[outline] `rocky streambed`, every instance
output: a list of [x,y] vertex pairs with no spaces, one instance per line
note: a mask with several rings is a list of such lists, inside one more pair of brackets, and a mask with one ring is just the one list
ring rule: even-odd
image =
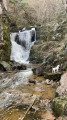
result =
[[0,72],[0,120],[18,120],[24,116],[27,110],[32,103],[34,99],[35,99],[34,103],[29,111],[27,115],[26,115],[24,120],[45,120],[49,119],[50,120],[54,120],[55,118],[53,114],[53,112],[51,108],[51,104],[53,99],[55,98],[55,94],[57,86],[58,86],[58,82],[49,82],[42,76],[33,75],[32,69],[29,65],[27,69],[28,70],[18,70],[20,71],[15,70],[11,72]]

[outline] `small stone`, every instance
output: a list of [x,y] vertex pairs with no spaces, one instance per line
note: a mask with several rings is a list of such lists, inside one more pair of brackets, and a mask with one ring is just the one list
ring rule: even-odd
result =
[[36,81],[34,80],[29,79],[28,82],[31,84],[36,84]]
[[50,80],[48,79],[46,79],[46,84],[49,85],[50,85]]

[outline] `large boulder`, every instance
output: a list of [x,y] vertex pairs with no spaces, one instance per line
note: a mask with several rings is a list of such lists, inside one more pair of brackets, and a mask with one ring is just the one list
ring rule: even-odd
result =
[[44,78],[47,79],[52,80],[56,80],[56,81],[60,80],[62,73],[63,72],[60,72],[56,73],[44,73]]
[[39,64],[41,65],[36,68],[32,69],[33,73],[37,75],[37,76],[41,76],[44,75],[44,72],[50,72],[51,70],[51,65],[48,65],[46,61],[45,63]]
[[3,61],[1,62],[0,63],[0,70],[3,71],[11,71],[11,67],[7,62]]
[[56,115],[59,116],[64,116],[62,115],[67,116],[67,97],[57,97],[59,98],[55,98],[52,103],[52,108]]
[[60,81],[60,85],[57,89],[56,91],[60,96],[65,95],[67,95],[67,73],[63,74]]
[[0,71],[6,71],[6,70],[2,64],[0,64]]

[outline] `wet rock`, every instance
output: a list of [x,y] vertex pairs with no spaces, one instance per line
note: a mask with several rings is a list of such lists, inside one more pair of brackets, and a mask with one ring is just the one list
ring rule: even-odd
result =
[[13,69],[14,70],[26,70],[27,68],[27,66],[23,64],[15,63],[14,62]]
[[60,85],[57,89],[56,91],[60,96],[65,95],[67,95],[67,73],[66,73],[61,76]]
[[38,68],[33,68],[32,70],[35,75],[36,75],[36,69]]
[[25,104],[19,103],[16,105],[16,108],[20,109],[18,110],[26,109],[30,106]]
[[56,115],[59,116],[63,116],[61,115],[67,116],[67,97],[57,97],[59,98],[55,98],[52,103],[52,108]]
[[11,71],[11,67],[7,62],[3,61],[1,62],[0,63],[0,70],[5,71]]
[[45,79],[54,80],[60,80],[60,78],[62,74],[61,72],[55,73],[45,73],[44,71],[44,77]]
[[36,81],[32,79],[30,79],[27,81],[31,84],[36,84]]

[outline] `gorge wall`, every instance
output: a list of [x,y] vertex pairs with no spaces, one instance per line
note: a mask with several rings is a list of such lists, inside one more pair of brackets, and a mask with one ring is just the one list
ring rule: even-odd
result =
[[[34,61],[39,62],[37,61],[42,62],[45,55],[46,57],[47,55],[47,47],[48,49],[48,54],[50,54],[50,52],[57,51],[56,47],[57,48],[58,47],[59,51],[59,52],[63,52],[64,46],[64,40],[66,45],[66,38],[67,40],[66,33],[66,27],[67,23],[66,18],[67,20],[66,9],[66,1],[62,0],[54,0],[56,1],[50,0],[51,1],[45,0],[46,1],[40,0],[32,0],[34,1],[28,0],[8,0],[7,5],[8,3],[7,15],[6,13],[5,17],[2,17],[3,30],[4,40],[4,44],[0,43],[0,60],[3,61],[1,60],[9,61],[10,57],[10,33],[13,32],[19,32],[17,31],[22,30],[23,27],[27,27],[25,28],[30,29],[33,25],[36,29],[37,33],[37,37],[38,43],[34,46],[32,47],[30,60],[37,59]],[[57,46],[59,41],[59,45],[60,47]]]

